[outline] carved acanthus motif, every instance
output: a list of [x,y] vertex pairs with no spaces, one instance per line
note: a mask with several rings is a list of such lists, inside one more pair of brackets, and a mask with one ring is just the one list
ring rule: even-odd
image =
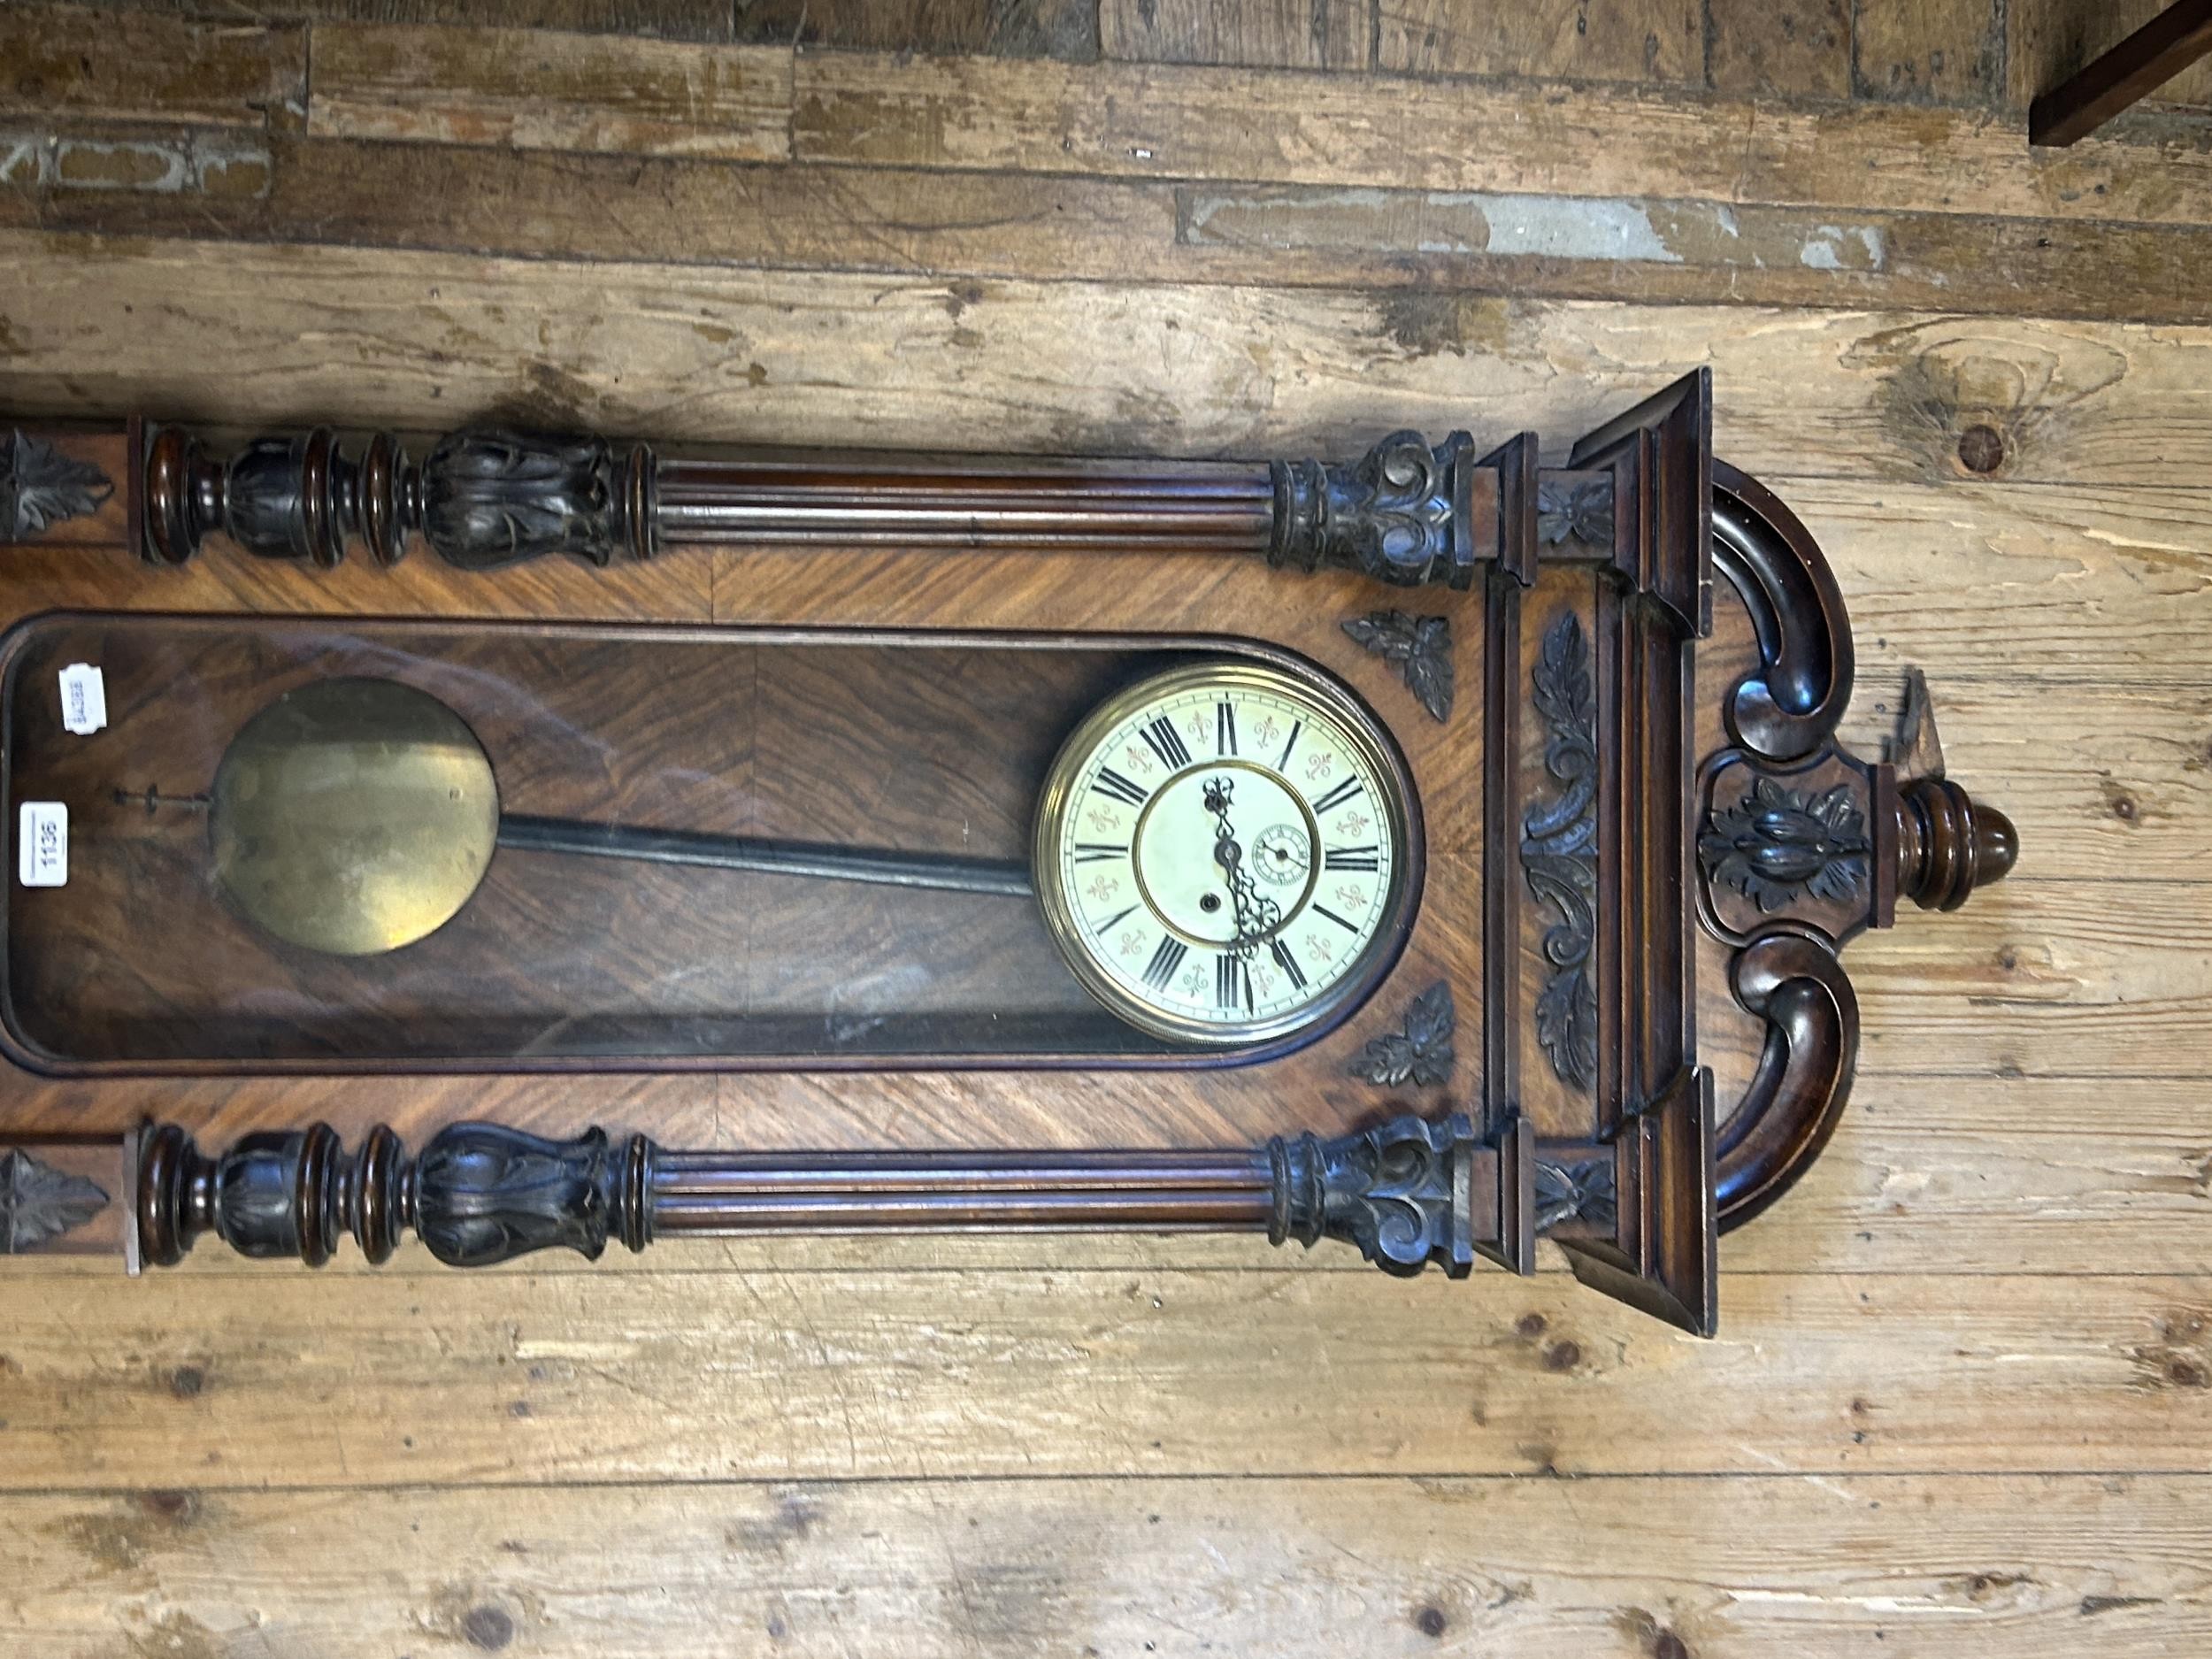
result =
[[1435,1123],[1405,1116],[1356,1133],[1325,1141],[1310,1133],[1271,1141],[1267,1149],[1273,1175],[1274,1210],[1270,1236],[1275,1243],[1293,1237],[1310,1246],[1324,1235],[1351,1243],[1372,1263],[1395,1274],[1411,1275],[1433,1259],[1456,1276],[1471,1267],[1472,1221],[1466,1198],[1475,1141],[1471,1121],[1455,1113]]
[[1400,1087],[1409,1082],[1421,1087],[1440,1087],[1448,1081],[1455,1061],[1453,1039],[1456,1013],[1448,983],[1440,981],[1414,999],[1408,1008],[1403,1032],[1390,1033],[1370,1041],[1348,1069],[1350,1074],[1386,1087]]
[[548,555],[566,555],[604,566],[619,558],[649,558],[657,547],[652,513],[654,458],[644,444],[618,451],[603,439],[543,437],[495,430],[460,432],[440,440],[419,467],[390,434],[373,434],[357,456],[328,429],[253,441],[226,461],[208,453],[196,438],[180,428],[162,428],[148,447],[145,496],[149,556],[157,564],[182,565],[194,557],[204,535],[219,531],[257,557],[335,567],[357,541],[381,565],[397,561],[417,532],[440,559],[461,570],[485,571]]
[[1538,1038],[1556,1073],[1575,1089],[1590,1090],[1596,1083],[1597,1005],[1588,964],[1594,943],[1597,854],[1596,806],[1597,760],[1594,698],[1587,647],[1578,617],[1567,611],[1547,632],[1532,678],[1534,704],[1549,729],[1545,767],[1561,788],[1555,799],[1532,805],[1524,815],[1520,857],[1530,892],[1553,907],[1561,919],[1545,933],[1542,947],[1551,970],[1534,1010]]
[[98,467],[63,454],[51,444],[15,429],[0,439],[0,535],[12,541],[25,541],[58,521],[95,513],[113,494],[113,485]]
[[1571,1161],[1537,1161],[1533,1173],[1536,1202],[1535,1232],[1543,1234],[1571,1220],[1580,1220],[1601,1233],[1615,1227],[1617,1212],[1616,1160],[1610,1154]]
[[1380,610],[1341,624],[1342,631],[1369,651],[1400,664],[1406,684],[1427,712],[1440,723],[1448,718],[1453,704],[1455,687],[1449,618],[1442,616],[1416,617],[1397,610]]
[[489,570],[556,552],[580,557],[603,567],[612,562],[618,550],[619,487],[612,447],[598,438],[561,440],[493,431],[449,435],[432,450],[422,470],[422,534],[446,562],[467,570]]
[[138,1225],[147,1260],[167,1266],[183,1258],[201,1234],[211,1231],[246,1256],[293,1257],[319,1267],[349,1233],[373,1263],[389,1258],[404,1229],[412,1226],[432,1255],[449,1266],[484,1266],[544,1248],[564,1247],[595,1259],[611,1236],[639,1250],[650,1234],[647,1193],[652,1151],[641,1135],[613,1149],[604,1132],[595,1128],[570,1141],[552,1141],[498,1125],[477,1123],[447,1126],[411,1160],[388,1127],[373,1128],[358,1151],[349,1154],[328,1125],[247,1135],[219,1157],[208,1158],[173,1125],[154,1131],[144,1142],[138,1183]]
[[622,1231],[622,1182],[604,1131],[594,1128],[572,1141],[557,1142],[486,1124],[451,1126],[429,1141],[416,1162],[416,1230],[433,1256],[451,1266],[495,1263],[545,1248],[567,1248],[595,1260],[603,1251],[611,1231]]
[[1760,777],[1738,803],[1712,811],[1698,849],[1709,879],[1742,894],[1768,914],[1806,895],[1834,902],[1853,902],[1863,897],[1870,871],[1871,849],[1863,813],[1847,782],[1818,793],[1792,790],[1772,778]]
[[1308,570],[1346,567],[1393,585],[1409,587],[1440,581],[1462,589],[1471,584],[1475,561],[1470,534],[1471,441],[1464,432],[1451,434],[1432,449],[1417,432],[1402,431],[1386,437],[1358,463],[1347,468],[1310,459],[1271,465],[1276,501],[1275,532],[1270,563]]
[[110,1197],[95,1181],[58,1170],[16,1148],[0,1154],[0,1256],[28,1253],[89,1222],[107,1205]]
[[1610,476],[1587,479],[1571,485],[1548,480],[1540,483],[1538,499],[1538,536],[1542,544],[1559,545],[1571,538],[1596,549],[1610,548],[1614,536],[1614,491]]

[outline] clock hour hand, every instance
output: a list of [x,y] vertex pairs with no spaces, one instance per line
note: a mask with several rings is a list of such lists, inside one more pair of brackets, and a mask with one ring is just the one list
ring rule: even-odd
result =
[[1233,948],[1240,956],[1250,956],[1257,944],[1281,921],[1279,907],[1259,893],[1256,880],[1243,862],[1242,849],[1228,816],[1234,784],[1229,778],[1215,778],[1205,785],[1203,803],[1217,822],[1213,856],[1223,874],[1231,896],[1235,928]]

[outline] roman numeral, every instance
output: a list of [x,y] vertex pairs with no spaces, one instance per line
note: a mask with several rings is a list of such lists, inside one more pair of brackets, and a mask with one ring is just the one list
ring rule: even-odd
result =
[[1189,751],[1169,718],[1164,716],[1156,719],[1144,728],[1143,737],[1164,764],[1172,771],[1189,764],[1191,758]]
[[1164,937],[1152,956],[1143,977],[1145,984],[1156,989],[1164,990],[1187,953],[1187,947],[1180,941],[1171,936]]
[[1347,778],[1321,797],[1311,803],[1313,810],[1318,815],[1325,815],[1363,792],[1364,784],[1357,776],[1354,775]]
[[1106,843],[1091,843],[1077,842],[1073,850],[1072,864],[1080,864],[1127,856],[1130,850],[1128,846]]
[[1148,799],[1148,791],[1113,768],[1103,767],[1092,785],[1093,791],[1133,806],[1141,806]]
[[1360,930],[1357,924],[1317,902],[1310,907],[1313,911],[1348,931],[1356,933]]
[[1217,750],[1218,756],[1235,757],[1239,753],[1233,707],[1228,701],[1222,701],[1217,704]]
[[1294,990],[1302,990],[1307,981],[1294,956],[1282,939],[1278,938],[1271,941],[1271,953],[1277,965],[1288,979]]
[[1249,1012],[1251,1002],[1248,977],[1245,974],[1241,959],[1232,952],[1217,956],[1216,978],[1217,1002],[1221,1009],[1232,1010],[1242,1004]]
[[1276,768],[1279,772],[1286,770],[1292,754],[1302,728],[1302,721],[1294,720]]
[[1350,872],[1377,872],[1379,867],[1379,849],[1376,844],[1360,847],[1330,848],[1325,853],[1325,870]]

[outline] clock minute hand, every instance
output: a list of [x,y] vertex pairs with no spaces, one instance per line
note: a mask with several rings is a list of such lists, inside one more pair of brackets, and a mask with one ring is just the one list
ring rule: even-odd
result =
[[1213,857],[1220,867],[1232,900],[1235,927],[1233,945],[1237,956],[1249,956],[1259,941],[1280,920],[1279,908],[1259,894],[1256,883],[1243,861],[1242,849],[1227,816],[1234,786],[1230,779],[1216,778],[1206,784],[1203,797],[1206,807],[1217,821]]

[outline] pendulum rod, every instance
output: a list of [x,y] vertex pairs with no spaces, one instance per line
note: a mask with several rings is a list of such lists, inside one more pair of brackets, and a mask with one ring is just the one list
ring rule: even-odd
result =
[[496,846],[514,851],[567,854],[895,887],[1026,897],[1034,891],[1027,862],[922,851],[849,847],[729,834],[636,826],[505,813],[497,820]]

